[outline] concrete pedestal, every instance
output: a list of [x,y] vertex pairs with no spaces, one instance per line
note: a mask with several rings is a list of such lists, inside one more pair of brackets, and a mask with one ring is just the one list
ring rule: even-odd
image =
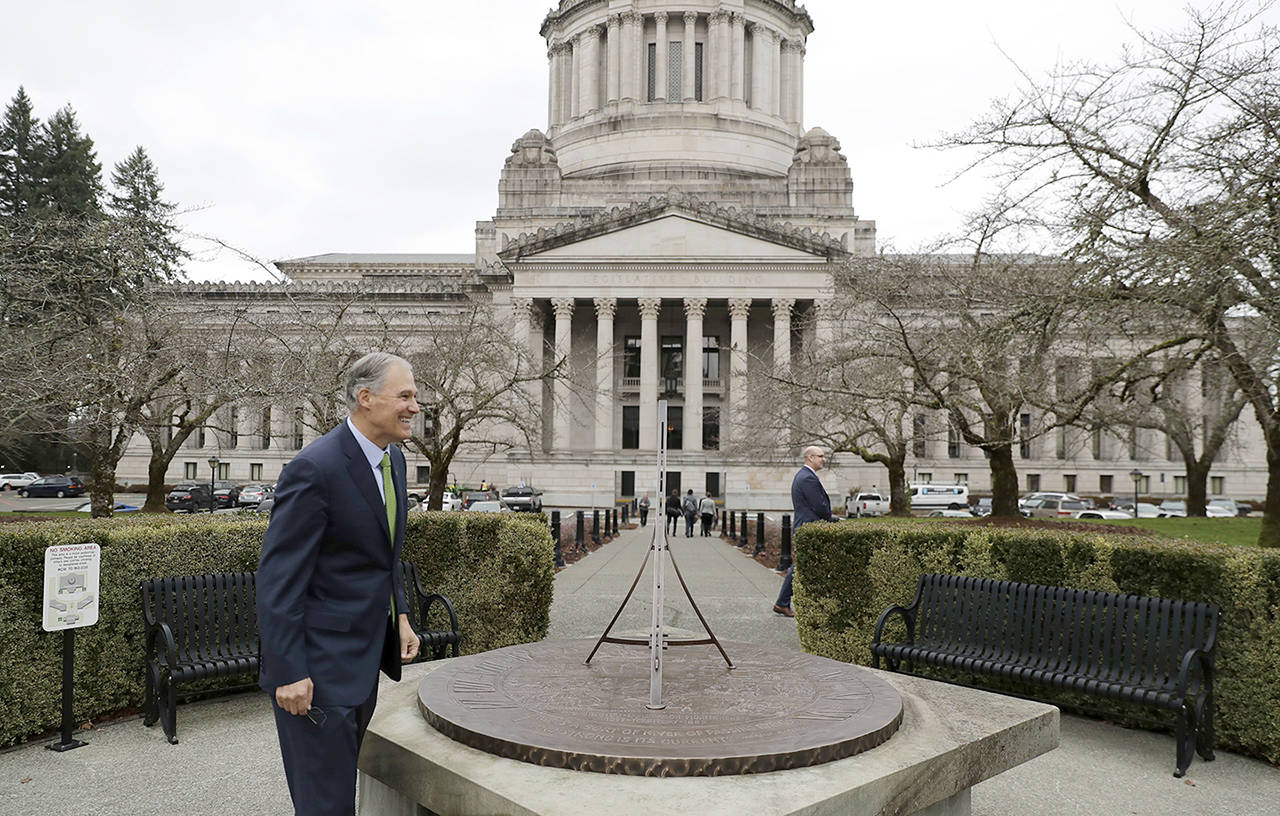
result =
[[926,816],[964,816],[970,813],[970,787],[1058,746],[1058,710],[1052,706],[886,672],[875,673],[896,688],[903,698],[904,718],[898,732],[885,744],[847,759],[795,770],[733,776],[665,778],[626,776],[547,768],[492,755],[453,741],[429,727],[418,710],[417,689],[423,677],[443,664],[429,663],[407,668],[402,683],[384,682],[360,758],[360,816],[534,816],[594,816],[599,813],[686,816],[691,813],[796,816],[919,814]]

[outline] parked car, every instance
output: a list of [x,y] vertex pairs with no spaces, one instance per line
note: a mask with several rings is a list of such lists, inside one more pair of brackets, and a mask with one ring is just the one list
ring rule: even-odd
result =
[[1088,509],[1083,501],[1076,499],[1038,498],[1024,506],[1024,511],[1030,511],[1030,518],[1069,518],[1082,511]]
[[16,473],[0,474],[0,491],[16,490],[25,487],[40,478],[39,474],[32,472],[25,472],[23,473]]
[[489,501],[500,502],[500,496],[496,490],[483,490],[481,491],[467,491],[463,493],[463,509],[469,509],[473,503],[481,501]]
[[982,497],[977,500],[970,510],[970,515],[977,517],[985,517],[990,515],[992,511],[992,497]]
[[929,517],[964,518],[971,518],[970,512],[962,509],[958,510],[948,509],[934,510],[928,513]]
[[[113,508],[113,512],[117,513],[126,512],[135,512],[140,510],[139,507],[119,502],[115,502]],[[75,508],[76,511],[88,513],[92,512],[92,502],[84,502]]]
[[965,510],[969,503],[967,485],[941,484],[930,484],[910,484],[910,506],[913,511],[923,511],[937,509]]
[[[1158,509],[1155,505],[1144,502],[1138,502],[1138,518],[1157,518],[1160,514]],[[1133,518],[1133,501],[1115,501],[1115,509],[1119,510],[1125,513],[1127,518]]]
[[1157,509],[1159,518],[1186,517],[1186,505],[1184,501],[1176,500],[1163,500]]
[[476,500],[466,507],[466,511],[471,512],[490,512],[499,513],[512,511],[508,508],[499,500]]
[[58,498],[71,497],[78,497],[84,494],[86,488],[82,481],[76,477],[60,476],[44,476],[19,489],[19,495],[27,497],[54,497]]
[[1079,501],[1084,502],[1082,498],[1076,495],[1062,492],[1044,491],[1037,491],[1026,494],[1019,499],[1019,506],[1024,507],[1033,500],[1046,499],[1066,500]]
[[1214,499],[1208,502],[1208,507],[1216,507],[1227,511],[1233,516],[1243,517],[1248,516],[1251,511],[1251,505],[1232,499]]
[[457,511],[463,509],[463,500],[457,493],[450,491],[444,491],[442,495],[442,502],[441,509],[448,511]]
[[274,499],[270,495],[259,502],[253,510],[253,512],[266,515],[270,515],[274,504]]
[[218,481],[214,483],[214,494],[218,507],[223,508],[235,507],[237,505],[240,492],[242,488],[241,486],[229,481]]
[[184,511],[188,512],[207,511],[212,507],[210,488],[207,483],[182,483],[175,486],[166,497],[165,504],[168,509],[175,512]]
[[1132,519],[1132,512],[1119,510],[1095,508],[1080,511],[1075,514],[1075,518],[1079,519],[1110,520],[1115,520]]
[[264,500],[273,497],[274,489],[274,484],[246,484],[239,489],[237,499],[237,503],[241,506],[253,506],[257,505]]
[[542,508],[541,490],[525,485],[506,487],[502,492],[501,501],[513,511],[524,511],[539,512]]
[[887,515],[890,511],[890,497],[876,492],[863,492],[850,497],[846,500],[845,509],[845,514],[847,518],[867,516],[873,517]]

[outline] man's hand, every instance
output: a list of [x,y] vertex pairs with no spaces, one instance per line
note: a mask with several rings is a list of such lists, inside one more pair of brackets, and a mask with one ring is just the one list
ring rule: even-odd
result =
[[286,685],[277,687],[275,694],[277,704],[291,715],[302,716],[307,714],[311,706],[314,687],[310,676],[296,682]]
[[399,632],[401,647],[401,657],[402,663],[408,663],[417,657],[420,647],[420,640],[412,628],[407,615],[402,613],[398,616]]

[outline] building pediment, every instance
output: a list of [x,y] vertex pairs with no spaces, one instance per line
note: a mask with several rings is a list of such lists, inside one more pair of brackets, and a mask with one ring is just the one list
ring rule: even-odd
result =
[[631,206],[602,211],[590,217],[521,235],[507,244],[498,256],[505,262],[647,262],[666,263],[695,261],[710,263],[741,262],[788,263],[818,263],[849,257],[847,246],[829,235],[795,227],[745,211],[721,207],[679,194],[670,196],[658,196]]

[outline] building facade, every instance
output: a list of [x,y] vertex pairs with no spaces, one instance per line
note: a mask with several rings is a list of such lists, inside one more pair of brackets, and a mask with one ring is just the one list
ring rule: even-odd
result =
[[[855,214],[851,170],[835,136],[804,124],[805,46],[815,27],[807,11],[792,0],[561,0],[541,25],[548,59],[548,123],[517,138],[500,174],[498,211],[476,225],[475,255],[323,255],[278,262],[294,291],[337,291],[350,280],[384,281],[388,297],[445,303],[465,288],[491,299],[535,358],[567,358],[574,386],[547,385],[542,446],[520,446],[493,456],[459,455],[450,476],[462,482],[530,483],[543,489],[547,505],[593,506],[654,490],[659,399],[668,401],[669,486],[717,495],[734,507],[786,508],[798,452],[742,454],[753,433],[750,367],[786,367],[794,354],[833,336],[828,305],[835,264],[875,253],[875,223]],[[1044,438],[1020,449],[1019,471],[1028,488],[1108,495],[1131,495],[1130,471],[1136,467],[1155,480],[1144,494],[1173,493],[1181,462],[1171,459],[1158,431],[1142,431],[1129,446]],[[256,408],[236,414],[245,433],[208,435],[169,471],[175,482],[216,453],[226,478],[270,480],[312,434],[289,405],[268,413]],[[910,466],[917,480],[966,481],[976,493],[990,488],[984,456],[955,441],[922,434]],[[1260,496],[1266,472],[1251,417],[1243,416],[1214,473],[1217,495]],[[884,470],[845,453],[823,477],[832,495],[885,483]],[[240,298],[261,308],[281,287],[210,286],[196,295]],[[121,466],[121,479],[145,473],[145,445],[133,445]],[[425,481],[423,466],[409,451],[410,471]],[[245,451],[239,439],[257,440]]]

